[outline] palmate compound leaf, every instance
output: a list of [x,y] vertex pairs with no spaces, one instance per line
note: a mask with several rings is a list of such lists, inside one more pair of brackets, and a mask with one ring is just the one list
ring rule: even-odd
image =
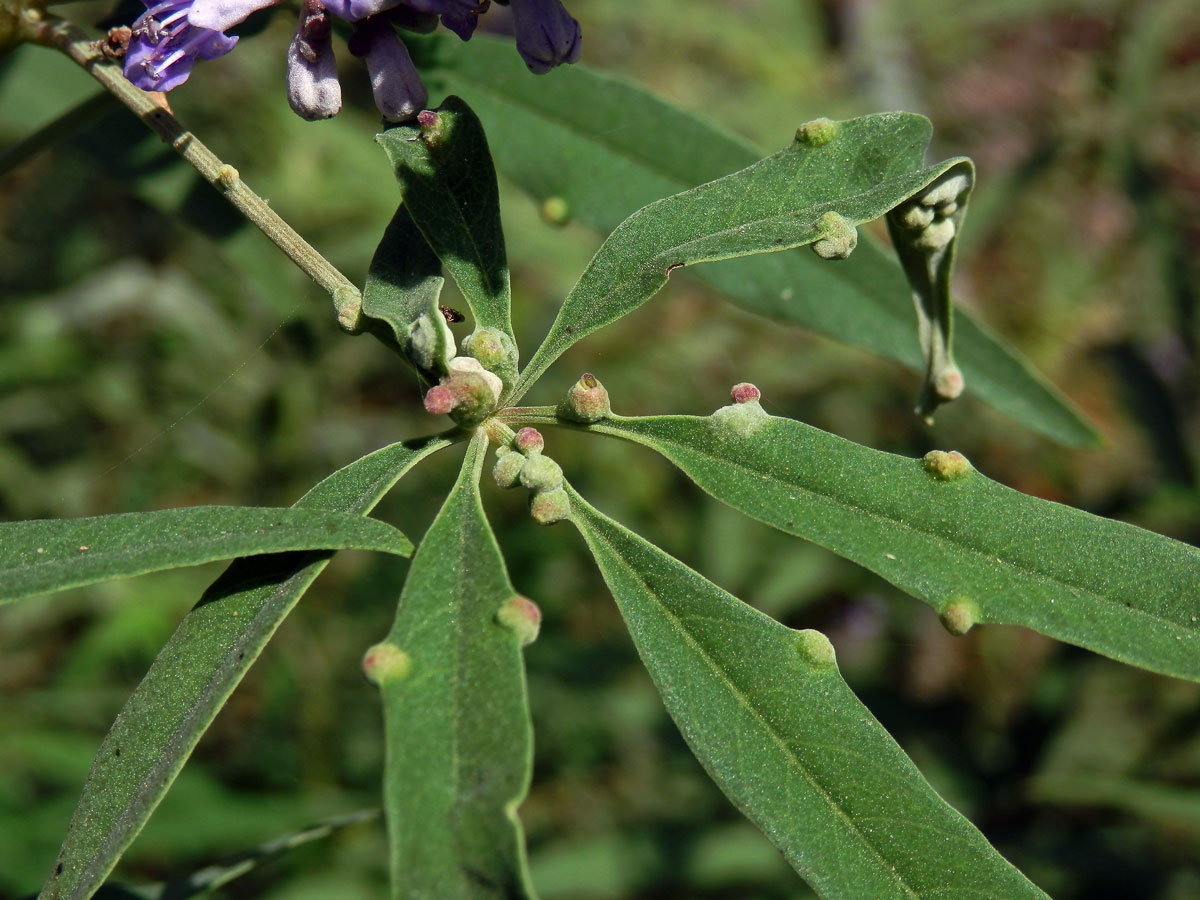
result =
[[766,415],[757,400],[726,407],[709,417],[675,416],[606,419],[587,428],[642,444],[664,455],[709,494],[754,518],[825,547],[865,567],[936,609],[949,629],[960,634],[976,623],[1016,624],[1149,670],[1200,681],[1200,549],[1157,534],[1015,491],[976,472],[960,454],[935,452],[920,461],[868,448],[789,419]]
[[[563,304],[549,334],[522,373],[514,396],[518,399],[559,355],[581,338],[631,312],[659,291],[675,269],[688,265],[810,246],[829,261],[847,258],[858,244],[857,226],[877,218],[938,184],[956,188],[953,197],[963,204],[971,184],[971,163],[959,158],[924,168],[921,163],[929,136],[928,120],[910,113],[886,113],[836,123],[826,120],[805,126],[788,147],[737,172],[655,202],[634,213],[609,235]],[[938,248],[939,258],[949,260],[956,224],[948,218],[939,221],[948,231]],[[942,365],[948,365],[948,306],[943,339],[926,343],[943,351]],[[925,234],[931,226],[903,232]],[[948,267],[937,272],[948,277]]]
[[[497,169],[558,214],[607,234],[640,206],[746,167],[762,155],[745,142],[658,99],[635,84],[576,65],[555,71],[553,78],[531,79],[506,43],[476,36],[469,47],[454,39],[433,37],[415,42],[433,66],[433,84],[468,95],[487,126]],[[744,308],[898,360],[917,370],[923,365],[918,343],[912,339],[912,295],[894,256],[865,233],[850,260],[833,265],[804,250],[765,254],[698,267],[693,274]],[[1095,431],[1059,392],[967,312],[958,310],[954,339],[968,391],[1031,429],[1068,445],[1091,446],[1099,442]]]
[[[332,553],[324,551],[280,554],[234,562],[217,580],[182,621],[122,709],[98,751],[51,874],[39,895],[39,900],[86,900],[94,894],[153,812],[212,720],[288,613],[326,565]],[[366,515],[380,499],[415,463],[465,435],[454,433],[390,445],[360,459],[321,481],[294,505],[299,508]]]
[[386,734],[385,810],[388,823],[394,899],[451,898],[458,900],[514,900],[534,897],[527,872],[523,833],[515,810],[528,790],[532,765],[532,738],[521,649],[537,632],[538,608],[515,592],[479,500],[478,481],[489,443],[482,431],[471,444],[456,485],[419,547],[401,597],[395,623],[385,640],[368,650],[363,667],[382,692]]
[[[510,388],[516,375],[517,357],[510,317],[511,294],[503,231],[501,225],[496,175],[483,128],[475,113],[459,97],[448,97],[437,110],[423,112],[418,123],[393,126],[376,137],[390,160],[399,184],[404,208],[432,250],[451,273],[467,301],[475,321],[475,332],[465,340],[466,350],[481,334],[496,358],[493,369]],[[488,353],[474,353],[483,363]]]
[[356,515],[325,510],[213,506],[183,508],[72,519],[38,520],[0,524],[0,603],[112,579],[233,558],[288,551],[365,549],[409,555],[413,545],[398,531],[386,523]]
[[658,548],[609,519],[570,490],[572,514],[624,616],[639,653],[688,744],[717,784],[783,853],[790,863],[826,900],[950,900],[1046,898],[1044,894],[1006,861],[968,821],[942,800],[841,678],[830,643],[820,632],[791,630],[738,600]]

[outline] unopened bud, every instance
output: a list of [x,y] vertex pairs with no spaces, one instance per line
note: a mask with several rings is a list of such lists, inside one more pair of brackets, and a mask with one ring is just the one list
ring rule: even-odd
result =
[[528,489],[537,492],[550,491],[561,488],[563,480],[562,468],[552,459],[539,453],[525,457],[519,476],[521,484]]
[[570,516],[570,502],[566,491],[560,488],[554,490],[537,493],[532,496],[530,504],[531,517],[540,524],[547,525],[562,521]]
[[570,389],[564,402],[559,405],[557,412],[559,417],[571,421],[587,424],[593,423],[610,415],[611,410],[609,397],[607,391],[595,376],[586,372]]
[[495,618],[497,623],[515,633],[521,646],[526,646],[536,640],[540,630],[541,612],[537,604],[525,597],[517,595],[511,598],[503,604],[497,612]]
[[516,433],[513,444],[522,454],[531,455],[541,453],[544,447],[544,438],[538,430],[532,427],[523,427]]

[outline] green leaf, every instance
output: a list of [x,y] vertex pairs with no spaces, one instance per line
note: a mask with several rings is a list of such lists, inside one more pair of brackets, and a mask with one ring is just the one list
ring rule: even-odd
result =
[[396,125],[375,137],[387,154],[400,184],[402,201],[431,248],[451,272],[472,310],[477,331],[486,329],[502,336],[512,353],[511,366],[515,371],[516,357],[510,318],[510,284],[500,217],[496,175],[482,125],[473,111],[461,99],[451,96],[436,110],[437,120],[431,124]]
[[367,549],[409,556],[413,546],[399,531],[386,523],[356,515],[320,510],[214,506],[183,508],[72,519],[42,520],[0,523],[0,603],[107,580],[243,556],[316,549]]
[[1043,894],[995,851],[978,831],[934,792],[913,764],[840,678],[831,643],[820,632],[791,630],[736,599],[651,544],[596,511],[571,490],[572,514],[619,606],[641,655],[671,714],[698,759],[732,802],[766,834],[793,866],[826,899],[944,897],[1046,898]]
[[439,301],[444,282],[440,261],[414,223],[407,207],[401,205],[393,216],[372,258],[363,291],[362,311],[369,318],[373,333],[402,354],[428,382],[435,383],[448,372],[449,361],[456,353],[453,336],[440,310]]
[[1200,681],[1200,549],[1139,528],[1020,493],[978,474],[959,454],[933,454],[921,461],[873,450],[789,419],[768,416],[754,402],[727,407],[710,417],[613,417],[589,428],[642,444],[662,453],[712,496],[778,529],[812,541],[867,568],[936,609],[951,630],[961,632],[976,622],[1021,625],[1136,666]]
[[546,339],[523,372],[516,393],[518,398],[559,355],[581,338],[627,314],[658,292],[674,269],[691,264],[795,248],[812,244],[819,255],[831,260],[848,257],[858,241],[856,226],[877,218],[928,187],[954,167],[970,166],[959,159],[922,169],[921,162],[930,134],[929,121],[911,113],[886,113],[839,122],[810,123],[787,148],[740,171],[655,202],[634,213],[611,233],[565,301]]
[[479,501],[478,480],[486,456],[487,439],[481,432],[468,451],[458,482],[417,550],[390,635],[366,654],[363,668],[380,687],[384,705],[387,748],[385,792],[395,898],[533,898],[527,870],[523,834],[515,810],[528,791],[532,762],[532,737],[520,647],[536,634],[537,608],[516,594]]
[[[635,210],[658,199],[746,167],[762,154],[738,139],[667,104],[629,82],[573,66],[557,70],[552,78],[530,79],[510,45],[476,36],[468,47],[450,39],[434,38],[413,42],[434,66],[431,82],[469,95],[490,133],[497,169],[541,201],[553,200],[568,216],[607,234]],[[850,261],[832,266],[806,251],[760,255],[697,268],[694,274],[746,309],[885,355],[919,371],[923,366],[920,348],[912,336],[912,297],[902,271],[893,256],[864,233]],[[1095,431],[1054,387],[964,311],[959,309],[955,337],[960,365],[970,392],[1030,428],[1066,444],[1088,446],[1100,442]]]
[[[117,717],[96,756],[51,875],[39,895],[40,900],[85,900],[93,895],[159,803],[205,730],[290,610],[333,555],[324,551],[281,554],[234,562],[208,590],[175,631]],[[328,476],[295,504],[300,508],[365,516],[388,490],[417,462],[463,436],[454,433],[384,447]]]

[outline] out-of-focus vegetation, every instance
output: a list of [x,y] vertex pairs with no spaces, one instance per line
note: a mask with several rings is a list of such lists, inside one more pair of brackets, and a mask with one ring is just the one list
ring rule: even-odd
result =
[[[959,257],[958,297],[1035,361],[1098,425],[1109,441],[1101,450],[1063,451],[966,398],[942,410],[932,430],[910,415],[918,378],[895,364],[742,313],[683,276],[646,307],[572,349],[530,399],[551,403],[585,368],[603,378],[619,413],[711,412],[737,380],[757,383],[767,408],[878,448],[917,456],[932,448],[959,449],[987,474],[1024,491],[1200,542],[1200,6],[1183,0],[984,3],[757,0],[574,0],[589,65],[630,76],[772,151],[790,139],[798,122],[904,107],[934,119],[938,156],[972,155],[980,174]],[[6,520],[138,510],[201,503],[288,504],[329,471],[382,444],[440,428],[421,409],[417,381],[378,343],[338,332],[328,299],[128,113],[95,103],[64,142],[28,158],[0,180],[0,513]],[[1015,628],[985,627],[952,639],[928,609],[866,572],[722,508],[649,452],[581,434],[547,433],[572,482],[607,511],[785,624],[827,631],[850,683],[940,791],[1029,876],[1057,899],[1200,897],[1200,686],[1146,674]],[[486,488],[484,493],[516,586],[544,608],[543,636],[526,651],[536,732],[535,784],[525,810],[535,879],[545,900],[628,898],[795,898],[811,896],[783,861],[710,784],[671,725],[575,532],[532,525],[521,498]],[[320,818],[376,804],[382,751],[377,695],[359,674],[360,652],[388,631],[407,562],[341,553],[231,700],[118,872],[128,882],[182,873]],[[0,609],[0,898],[24,897],[46,877],[100,736],[177,621],[220,568],[202,567],[100,586]],[[280,14],[226,58],[204,65],[170,99],[175,112],[336,264],[359,282],[397,199],[361,74],[343,79],[349,106],[335,121],[307,125],[288,111],[282,89],[282,57],[294,23]],[[601,236],[544,222],[532,202],[501,183],[518,335],[526,359]],[[227,897],[383,897],[386,851],[378,819],[301,848],[221,890]],[[96,92],[87,77],[44,49],[26,48],[0,61],[0,145],[11,145]],[[377,513],[417,538],[452,480],[454,449],[411,474]],[[62,8],[86,23],[106,21],[112,8],[81,3]]]

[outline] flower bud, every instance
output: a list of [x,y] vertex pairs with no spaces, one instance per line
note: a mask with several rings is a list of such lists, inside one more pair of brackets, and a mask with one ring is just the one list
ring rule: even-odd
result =
[[550,491],[546,491],[534,494],[530,502],[530,510],[532,518],[540,524],[547,525],[562,521],[570,516],[570,499],[564,489],[559,488]]
[[595,376],[586,372],[570,389],[564,402],[559,405],[557,412],[559,417],[571,421],[587,424],[593,423],[610,415],[611,411],[609,397],[607,391]]
[[332,117],[341,110],[342,101],[331,37],[331,24],[328,16],[319,0],[306,0],[301,11],[296,31],[287,52],[286,77],[286,89],[288,101],[293,111],[306,120],[313,121]]
[[375,102],[386,122],[401,122],[411,120],[423,109],[427,100],[427,92],[404,45],[397,36],[392,25],[384,18],[365,18],[356,23],[356,31],[348,43],[351,54],[365,59]]

